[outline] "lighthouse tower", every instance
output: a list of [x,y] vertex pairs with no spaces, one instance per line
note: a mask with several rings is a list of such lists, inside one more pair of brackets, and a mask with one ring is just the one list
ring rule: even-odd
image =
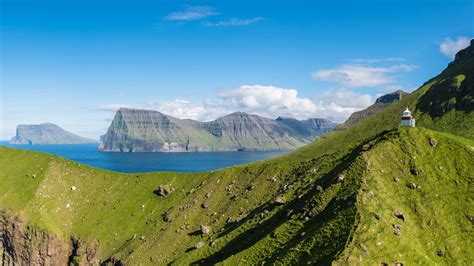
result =
[[415,127],[415,117],[411,115],[411,113],[407,106],[404,112],[403,110],[403,113],[401,119],[401,126],[404,127]]

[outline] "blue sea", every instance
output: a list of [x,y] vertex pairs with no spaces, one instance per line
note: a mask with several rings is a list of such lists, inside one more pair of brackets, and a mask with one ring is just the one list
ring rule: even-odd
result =
[[96,144],[62,145],[11,145],[4,141],[0,141],[0,145],[10,147],[21,149],[38,151],[56,155],[63,157],[88,165],[95,167],[114,171],[131,173],[140,172],[162,171],[185,172],[200,172],[223,168],[235,165],[243,164],[273,157],[287,152],[284,151],[266,152],[254,152],[250,151],[234,152],[209,152],[169,153],[111,153],[99,152]]

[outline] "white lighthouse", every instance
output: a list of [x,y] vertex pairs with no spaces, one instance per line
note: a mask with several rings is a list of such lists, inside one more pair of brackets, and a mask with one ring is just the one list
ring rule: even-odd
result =
[[407,106],[404,112],[403,110],[403,113],[401,119],[401,126],[404,127],[415,127],[415,117],[411,115],[411,113]]

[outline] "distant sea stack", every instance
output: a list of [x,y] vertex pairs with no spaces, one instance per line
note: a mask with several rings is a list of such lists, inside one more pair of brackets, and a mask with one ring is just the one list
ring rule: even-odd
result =
[[397,91],[384,95],[378,98],[374,104],[363,110],[356,112],[352,113],[350,117],[343,123],[338,125],[334,130],[343,130],[349,128],[358,123],[378,113],[391,104],[402,99],[402,97],[409,94],[401,90],[397,90]]
[[205,151],[239,151],[246,150],[257,151],[290,150],[299,147],[332,130],[337,124],[324,119],[310,119],[302,121],[291,118],[284,118],[272,119],[240,112],[230,114],[209,122],[203,122],[187,119],[180,119],[154,111],[121,108],[117,111],[113,120],[99,147],[99,151],[110,152],[182,152]]
[[44,124],[30,125],[18,125],[16,131],[16,136],[10,140],[10,144],[23,145],[30,145],[53,144],[78,144],[97,143],[97,141],[90,139],[84,138],[67,131],[56,125],[51,123],[42,123]]

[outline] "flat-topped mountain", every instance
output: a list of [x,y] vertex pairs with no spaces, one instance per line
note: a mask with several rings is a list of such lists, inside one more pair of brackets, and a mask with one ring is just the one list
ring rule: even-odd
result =
[[27,145],[52,144],[76,144],[97,143],[97,141],[90,139],[84,138],[67,131],[56,125],[51,123],[41,123],[43,124],[29,125],[18,125],[16,131],[16,136],[10,140],[10,144]]
[[259,150],[287,150],[299,147],[332,130],[337,124],[324,119],[310,119],[302,121],[290,118],[271,119],[241,112],[237,112],[221,117],[209,122],[203,122],[187,119],[179,119],[156,111],[120,108],[117,112],[110,126],[99,147],[100,151],[121,152],[157,152],[216,151]]
[[338,125],[335,129],[338,130],[343,130],[348,128],[376,114],[385,108],[393,103],[402,99],[402,97],[409,94],[401,90],[397,90],[397,91],[384,95],[376,99],[376,102],[372,105],[365,109],[357,112],[352,113],[350,117],[343,123]]

